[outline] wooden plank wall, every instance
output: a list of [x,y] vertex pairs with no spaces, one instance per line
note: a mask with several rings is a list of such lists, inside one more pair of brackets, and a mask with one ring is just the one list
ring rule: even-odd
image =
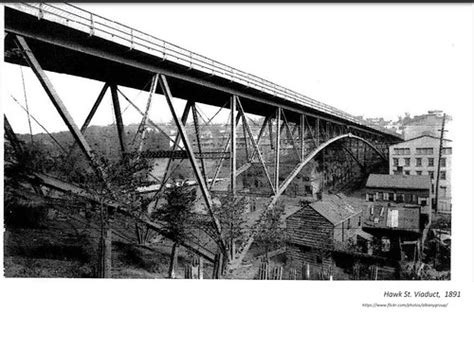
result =
[[287,218],[287,225],[291,243],[303,246],[311,247],[319,249],[332,249],[333,229],[332,224],[325,219],[325,218],[309,207],[304,207],[299,211]]

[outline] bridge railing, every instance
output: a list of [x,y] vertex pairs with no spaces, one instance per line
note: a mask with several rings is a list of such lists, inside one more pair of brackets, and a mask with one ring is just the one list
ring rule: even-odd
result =
[[398,136],[394,132],[357,118],[343,111],[276,84],[267,80],[234,68],[151,35],[130,27],[84,10],[71,4],[61,3],[17,3],[4,5],[38,17],[38,19],[43,19],[64,25],[89,34],[91,36],[96,36],[120,44],[133,50],[138,50],[152,55],[164,60],[176,63],[191,69],[195,69],[213,76],[217,76],[248,87],[309,107],[352,122],[356,124],[376,129],[384,133]]

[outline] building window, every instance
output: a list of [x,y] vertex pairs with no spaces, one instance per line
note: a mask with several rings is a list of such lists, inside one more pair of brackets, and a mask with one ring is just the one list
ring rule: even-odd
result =
[[416,158],[416,165],[417,167],[421,167],[422,165],[422,158]]
[[433,155],[434,153],[434,152],[433,148],[416,148],[416,154],[419,155]]
[[441,158],[440,161],[440,167],[444,167],[442,168],[446,167],[446,158]]
[[410,155],[410,148],[394,148],[394,155]]
[[373,202],[374,200],[374,194],[372,193],[367,193],[366,200],[369,201]]
[[445,155],[451,155],[452,153],[452,148],[450,147],[446,147],[448,148],[442,148],[442,154]]
[[388,193],[388,199],[389,201],[393,201],[394,199],[394,193]]
[[440,192],[439,196],[442,198],[446,198],[447,196],[447,187],[445,186],[440,186]]
[[410,158],[404,158],[404,166],[405,166],[409,167],[410,165]]
[[428,171],[428,173],[431,179],[434,179],[434,171]]
[[422,171],[416,171],[417,176],[418,175],[422,175]]
[[433,167],[434,165],[434,158],[428,158],[428,167]]
[[408,170],[404,171],[405,175],[409,175],[412,173]]
[[396,194],[396,202],[403,202],[404,200],[404,195],[402,194]]
[[385,192],[383,194],[383,200],[386,200],[386,202],[389,198],[389,193]]
[[389,252],[390,250],[390,239],[386,238],[388,237],[383,237],[381,243],[382,241],[382,249],[381,247],[382,252]]
[[425,199],[421,199],[420,202],[421,207],[422,206],[426,206],[427,204],[427,200]]
[[440,174],[440,179],[442,180],[446,180],[446,171],[441,171]]
[[399,166],[399,159],[397,158],[393,158],[393,166]]
[[305,187],[305,193],[308,194],[312,194],[312,190],[311,186],[307,185]]

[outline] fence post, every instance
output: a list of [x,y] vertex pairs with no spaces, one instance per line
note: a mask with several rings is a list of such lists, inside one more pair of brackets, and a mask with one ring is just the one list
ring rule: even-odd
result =
[[220,274],[221,264],[220,266],[221,260],[220,253],[215,254],[214,263],[212,277],[214,279],[218,279],[220,278]]
[[198,279],[204,279],[203,274],[203,259],[200,255],[198,258]]
[[169,267],[168,276],[169,278],[173,279],[176,277],[175,268],[177,264],[177,260],[178,254],[177,252],[178,248],[178,243],[175,242],[173,245],[170,259],[170,263]]
[[111,230],[107,228],[108,229],[103,229],[100,239],[99,248],[99,263],[98,278],[111,278],[111,261],[112,255],[111,250],[112,252],[111,243]]
[[303,264],[302,271],[303,276],[303,280],[310,280],[310,266],[307,262],[306,264]]
[[276,266],[278,267],[274,267],[272,271],[272,279],[275,280],[282,280],[282,267],[280,266]]
[[185,266],[185,279],[192,279],[191,265],[187,264]]

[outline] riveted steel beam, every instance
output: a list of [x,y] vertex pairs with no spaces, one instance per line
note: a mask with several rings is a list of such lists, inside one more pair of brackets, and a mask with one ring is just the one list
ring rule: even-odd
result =
[[115,116],[118,135],[122,154],[124,157],[127,151],[127,147],[123,123],[122,114],[119,101],[117,90],[117,85],[115,84],[111,84],[110,87],[112,98],[114,112]]

